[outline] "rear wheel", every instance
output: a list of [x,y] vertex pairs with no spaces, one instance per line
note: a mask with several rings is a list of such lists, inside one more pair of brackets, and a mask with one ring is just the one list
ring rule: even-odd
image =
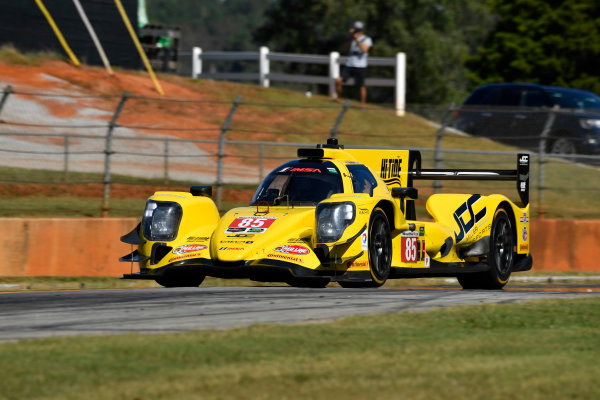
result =
[[496,210],[491,228],[490,243],[490,247],[487,260],[490,269],[486,272],[459,275],[457,278],[459,282],[464,289],[501,289],[505,286],[509,279],[514,261],[514,238],[511,221],[506,210],[501,207]]

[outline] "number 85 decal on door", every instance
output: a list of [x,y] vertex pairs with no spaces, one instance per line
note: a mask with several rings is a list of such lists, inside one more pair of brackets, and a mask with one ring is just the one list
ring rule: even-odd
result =
[[401,255],[401,261],[407,263],[415,263],[420,261],[424,261],[425,267],[429,267],[430,261],[430,257],[426,254],[425,241],[423,240],[419,240],[419,232],[413,232],[409,231],[401,233],[401,246],[402,250]]

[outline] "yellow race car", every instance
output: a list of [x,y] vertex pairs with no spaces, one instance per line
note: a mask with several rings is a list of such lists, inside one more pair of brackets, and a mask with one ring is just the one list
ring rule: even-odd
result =
[[[502,289],[513,272],[529,270],[532,266],[529,244],[529,154],[519,154],[516,170],[480,170],[421,169],[421,153],[411,150],[345,149],[332,137],[327,144],[298,149],[298,158],[274,169],[259,186],[248,207],[233,208],[221,217],[214,202],[211,186],[192,186],[189,192],[157,192],[148,199],[141,223],[121,240],[138,248],[120,261],[139,263],[139,273],[125,274],[124,279],[151,279],[166,287],[199,286],[206,276],[225,278],[248,278],[256,281],[283,282],[300,287],[324,287],[331,282],[337,282],[343,287],[377,287],[394,278],[439,276],[456,277],[464,289]],[[415,205],[419,190],[413,186],[416,180],[515,180],[522,205],[517,205],[503,195],[455,194],[434,194],[427,199],[426,208],[430,215],[426,220],[416,220]]]

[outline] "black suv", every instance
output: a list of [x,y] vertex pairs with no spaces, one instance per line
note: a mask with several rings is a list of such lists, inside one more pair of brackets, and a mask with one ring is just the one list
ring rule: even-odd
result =
[[452,123],[453,127],[469,134],[487,137],[517,146],[539,149],[539,140],[549,115],[548,111],[552,108],[557,110],[554,121],[549,132],[546,151],[553,153],[571,154],[575,153],[590,154],[600,154],[600,97],[588,91],[524,83],[497,83],[484,85],[474,90],[455,113]]

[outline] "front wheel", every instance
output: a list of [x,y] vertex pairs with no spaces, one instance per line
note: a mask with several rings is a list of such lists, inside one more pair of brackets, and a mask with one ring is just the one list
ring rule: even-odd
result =
[[368,244],[368,249],[369,269],[371,277],[371,281],[339,281],[339,285],[345,288],[368,288],[379,287],[383,285],[389,277],[391,268],[392,250],[391,232],[388,220],[385,213],[379,208],[375,208],[372,213],[370,218],[367,238]]
[[487,262],[489,266],[489,270],[484,272],[460,275],[456,278],[464,289],[501,289],[505,286],[509,279],[514,261],[514,238],[511,221],[506,210],[501,207],[496,210],[492,224],[490,239],[490,248],[488,253]]
[[372,281],[372,286],[377,287],[383,285],[389,276],[391,268],[392,248],[391,233],[388,220],[384,212],[379,208],[375,208],[371,216],[369,225],[368,248],[369,254],[368,254],[370,270]]

